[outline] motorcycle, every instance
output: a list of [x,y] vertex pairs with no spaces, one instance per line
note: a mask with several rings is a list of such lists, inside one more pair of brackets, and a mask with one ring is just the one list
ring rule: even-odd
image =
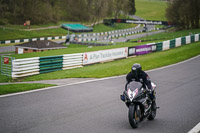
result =
[[123,95],[120,96],[121,99],[126,105],[129,109],[128,114],[129,122],[132,128],[137,128],[140,122],[144,120],[146,118],[149,120],[154,120],[154,119],[156,116],[157,108],[156,104],[155,99],[152,101],[149,94],[153,95],[155,98],[156,91],[155,90],[156,86],[154,83],[150,83],[152,84],[152,88],[151,92],[144,88],[143,84],[140,82],[133,81],[126,85],[126,88]]

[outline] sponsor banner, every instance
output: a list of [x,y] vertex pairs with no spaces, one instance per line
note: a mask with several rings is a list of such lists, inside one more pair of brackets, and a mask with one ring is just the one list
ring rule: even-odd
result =
[[141,24],[156,25],[171,25],[169,22],[165,21],[160,21],[146,20],[141,20],[127,19],[104,19],[104,24],[109,25],[110,25],[114,23],[128,23]]
[[137,55],[141,55],[146,54],[152,52],[152,45],[143,45],[139,46],[135,46],[135,54]]
[[139,20],[126,20],[126,23],[130,23],[139,24],[144,24],[157,25],[162,25],[162,21],[153,21]]
[[158,45],[155,44],[151,45],[152,49],[152,52],[155,52],[157,48],[157,46]]
[[128,56],[132,56],[135,55],[135,47],[128,47]]
[[8,57],[4,57],[4,64],[9,64],[9,58]]
[[93,52],[84,53],[83,58],[83,65],[91,64],[105,61],[116,59],[123,58],[128,56],[128,49],[127,47],[125,48],[120,48],[108,50],[97,51]]
[[18,54],[23,54],[24,50],[23,52],[23,48],[18,48]]

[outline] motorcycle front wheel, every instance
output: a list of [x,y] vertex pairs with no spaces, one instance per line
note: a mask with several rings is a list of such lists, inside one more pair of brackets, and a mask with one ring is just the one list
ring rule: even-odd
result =
[[148,118],[148,120],[154,120],[156,116],[157,110],[156,102],[154,101],[152,104],[151,113]]
[[141,115],[140,106],[138,105],[130,105],[129,108],[129,115],[128,113],[129,118],[129,122],[132,128],[137,128],[139,124],[140,120],[140,115],[141,117],[140,113]]

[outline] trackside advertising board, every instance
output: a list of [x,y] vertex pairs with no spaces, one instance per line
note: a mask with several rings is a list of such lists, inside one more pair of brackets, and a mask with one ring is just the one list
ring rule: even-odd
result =
[[128,52],[128,56],[139,55],[147,54],[156,50],[156,45],[142,45],[138,46],[130,47],[128,49],[129,54]]
[[124,58],[128,56],[128,49],[127,47],[125,48],[121,48],[106,50],[97,51],[93,52],[88,52],[83,54],[83,65],[91,64],[95,63],[102,62],[115,59]]
[[105,19],[103,20],[104,24],[119,23],[128,23],[141,24],[156,25],[168,25],[166,26],[171,25],[169,22],[165,21],[161,21],[147,20],[141,20],[127,19]]

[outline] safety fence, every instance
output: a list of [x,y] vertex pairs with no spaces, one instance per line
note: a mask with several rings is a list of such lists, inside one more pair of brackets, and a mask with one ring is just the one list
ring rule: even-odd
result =
[[55,37],[44,37],[38,38],[24,39],[10,40],[6,40],[0,41],[0,44],[5,44],[16,43],[29,42],[33,41],[46,40],[55,40],[62,39],[66,39],[66,36],[57,36]]
[[195,35],[184,36],[186,37],[181,37],[171,40],[161,42],[156,44],[157,50],[155,51],[162,51],[167,50],[171,48],[177,47],[183,45],[191,43],[198,41],[199,41],[200,35],[200,34],[193,34]]
[[21,59],[17,59],[12,61],[13,66],[12,71],[12,78],[15,78],[39,74],[50,72],[61,70],[70,69],[78,67],[82,67],[82,63],[83,55],[82,53],[78,54],[69,54],[56,56],[40,57],[29,58]]
[[[77,35],[79,43],[81,41],[95,41],[99,40],[98,36],[107,35],[111,35],[115,33],[116,34],[121,34],[123,31],[123,36],[127,31],[129,34],[131,30],[132,32],[130,33],[135,34],[137,32],[133,32],[133,30],[137,30],[135,29],[140,28],[141,25],[139,25],[133,28],[125,29],[121,30],[117,30],[108,32],[94,33],[85,33],[78,35]],[[16,43],[29,42],[33,41],[46,40],[51,40],[66,39],[66,36],[58,36],[54,37],[45,37],[37,38],[25,39],[9,40],[4,40],[0,41],[0,44],[5,44]]]
[[86,42],[93,41],[106,40],[110,39],[115,38],[123,37],[135,34],[138,34],[144,32],[148,32],[152,31],[159,30],[159,28],[153,28],[144,30],[144,28],[142,27],[136,30],[131,29],[119,31],[118,33],[118,31],[106,32],[102,34],[101,33],[95,34],[84,34],[84,37],[83,35],[79,35],[76,42]]
[[135,32],[134,31],[142,26],[140,24],[135,27],[127,29],[117,30],[107,32],[93,33],[82,34],[78,35],[79,38],[86,37],[93,37],[105,35],[108,35],[121,34],[119,33],[124,34],[126,33],[127,35],[129,33],[134,34]]
[[125,58],[129,56],[134,56],[146,54],[153,52],[162,51],[188,44],[194,42],[200,41],[200,34],[194,34],[196,35],[191,35],[170,40],[161,42],[159,43],[154,43],[143,45],[131,47],[120,48],[104,50],[89,52],[73,54],[68,54],[55,56],[39,57],[20,59],[18,59],[12,60],[12,78],[15,78],[27,76],[38,74],[51,72],[61,70],[70,69],[84,66],[85,65],[93,64],[95,63],[109,61],[122,58]]
[[97,43],[93,42],[83,42],[71,41],[70,44],[76,44],[90,46],[103,46],[114,45],[111,43],[101,43],[95,42]]

